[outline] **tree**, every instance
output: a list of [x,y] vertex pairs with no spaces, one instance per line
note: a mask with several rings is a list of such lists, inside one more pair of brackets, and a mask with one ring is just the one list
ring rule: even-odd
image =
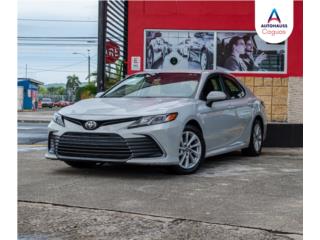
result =
[[81,82],[79,81],[79,77],[74,74],[71,76],[67,76],[67,80],[66,87],[69,100],[74,101],[75,99],[75,95],[76,91],[80,86]]
[[48,92],[47,88],[43,86],[39,86],[39,94],[40,94],[44,95],[48,93]]
[[76,101],[83,99],[92,98],[97,94],[97,88],[94,83],[90,83],[86,85],[78,88],[76,92]]
[[52,95],[63,95],[65,94],[65,90],[67,90],[62,86],[58,87],[48,87],[47,89],[47,93],[48,93]]

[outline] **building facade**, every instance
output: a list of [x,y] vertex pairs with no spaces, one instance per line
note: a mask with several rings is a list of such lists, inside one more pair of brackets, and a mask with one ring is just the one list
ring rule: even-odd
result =
[[[163,69],[175,69],[179,70],[200,68],[201,57],[194,46],[198,44],[209,45],[213,47],[212,54],[205,56],[213,59],[206,69],[220,69],[231,65],[223,65],[224,52],[223,47],[227,50],[228,40],[230,44],[232,38],[236,36],[243,38],[249,37],[254,43],[256,57],[263,52],[265,56],[260,69],[233,69],[232,73],[239,78],[259,97],[265,102],[269,122],[303,124],[303,2],[299,1],[294,1],[294,26],[292,34],[286,42],[277,46],[267,45],[259,40],[255,33],[254,1],[205,1],[201,2],[191,1],[165,1],[161,2],[149,1],[128,1],[128,74],[144,70]],[[177,64],[170,64],[170,61]],[[208,44],[211,38],[212,42]]]

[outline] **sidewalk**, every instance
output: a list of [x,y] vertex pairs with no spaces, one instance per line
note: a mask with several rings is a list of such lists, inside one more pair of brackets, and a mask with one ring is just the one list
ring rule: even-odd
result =
[[53,114],[57,111],[55,110],[42,110],[40,111],[31,111],[19,112],[17,113],[18,117],[18,122],[27,122],[44,123],[48,123],[51,121]]

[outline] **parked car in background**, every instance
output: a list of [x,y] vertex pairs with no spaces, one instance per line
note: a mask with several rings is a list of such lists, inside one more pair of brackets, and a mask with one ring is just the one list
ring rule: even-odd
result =
[[178,45],[178,53],[182,55],[184,57],[188,57],[189,53],[190,43],[191,45],[191,39],[189,38],[185,40]]
[[167,46],[162,36],[161,32],[147,32],[146,41],[147,46],[146,49],[146,68],[148,69],[152,69],[155,62],[159,61],[159,60],[163,62],[165,57],[167,53]]
[[54,104],[51,98],[42,98],[41,103],[41,107],[44,108],[42,107],[47,107],[51,108],[55,105]]
[[54,103],[53,106],[56,107],[63,107],[67,106],[71,104],[69,101],[60,100],[60,101]]
[[212,70],[213,68],[213,33],[200,32],[196,32],[193,37],[190,44],[188,53],[189,53],[188,57],[188,61],[194,61],[200,63],[201,69],[202,70]]
[[93,99],[82,100],[55,113],[49,126],[47,159],[60,160],[73,167],[87,167],[99,165],[108,162],[169,166],[178,173],[186,174],[195,172],[206,157],[212,156],[241,149],[244,155],[257,156],[261,153],[263,140],[265,139],[267,123],[264,105],[252,92],[232,75],[220,72],[210,71],[197,72],[166,72],[150,73],[144,72],[132,75],[119,83],[104,93],[100,93]]

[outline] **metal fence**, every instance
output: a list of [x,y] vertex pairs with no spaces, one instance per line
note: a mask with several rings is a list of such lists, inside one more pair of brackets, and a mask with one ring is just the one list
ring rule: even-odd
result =
[[[127,73],[127,52],[128,30],[127,26],[128,24],[128,2],[123,0],[110,0],[106,1],[99,1],[99,26],[98,33],[99,31],[98,44],[98,74],[97,78],[98,88],[100,91],[105,89],[112,85],[116,82],[124,77]],[[111,43],[114,44],[119,48],[116,54],[119,58],[115,61],[107,62],[106,59],[110,53],[106,51],[106,46]]]
[[38,99],[41,100],[44,98],[51,98],[53,102],[56,102],[61,100],[66,101],[70,101],[69,97],[67,96],[69,95],[63,95],[47,94],[38,94]]

